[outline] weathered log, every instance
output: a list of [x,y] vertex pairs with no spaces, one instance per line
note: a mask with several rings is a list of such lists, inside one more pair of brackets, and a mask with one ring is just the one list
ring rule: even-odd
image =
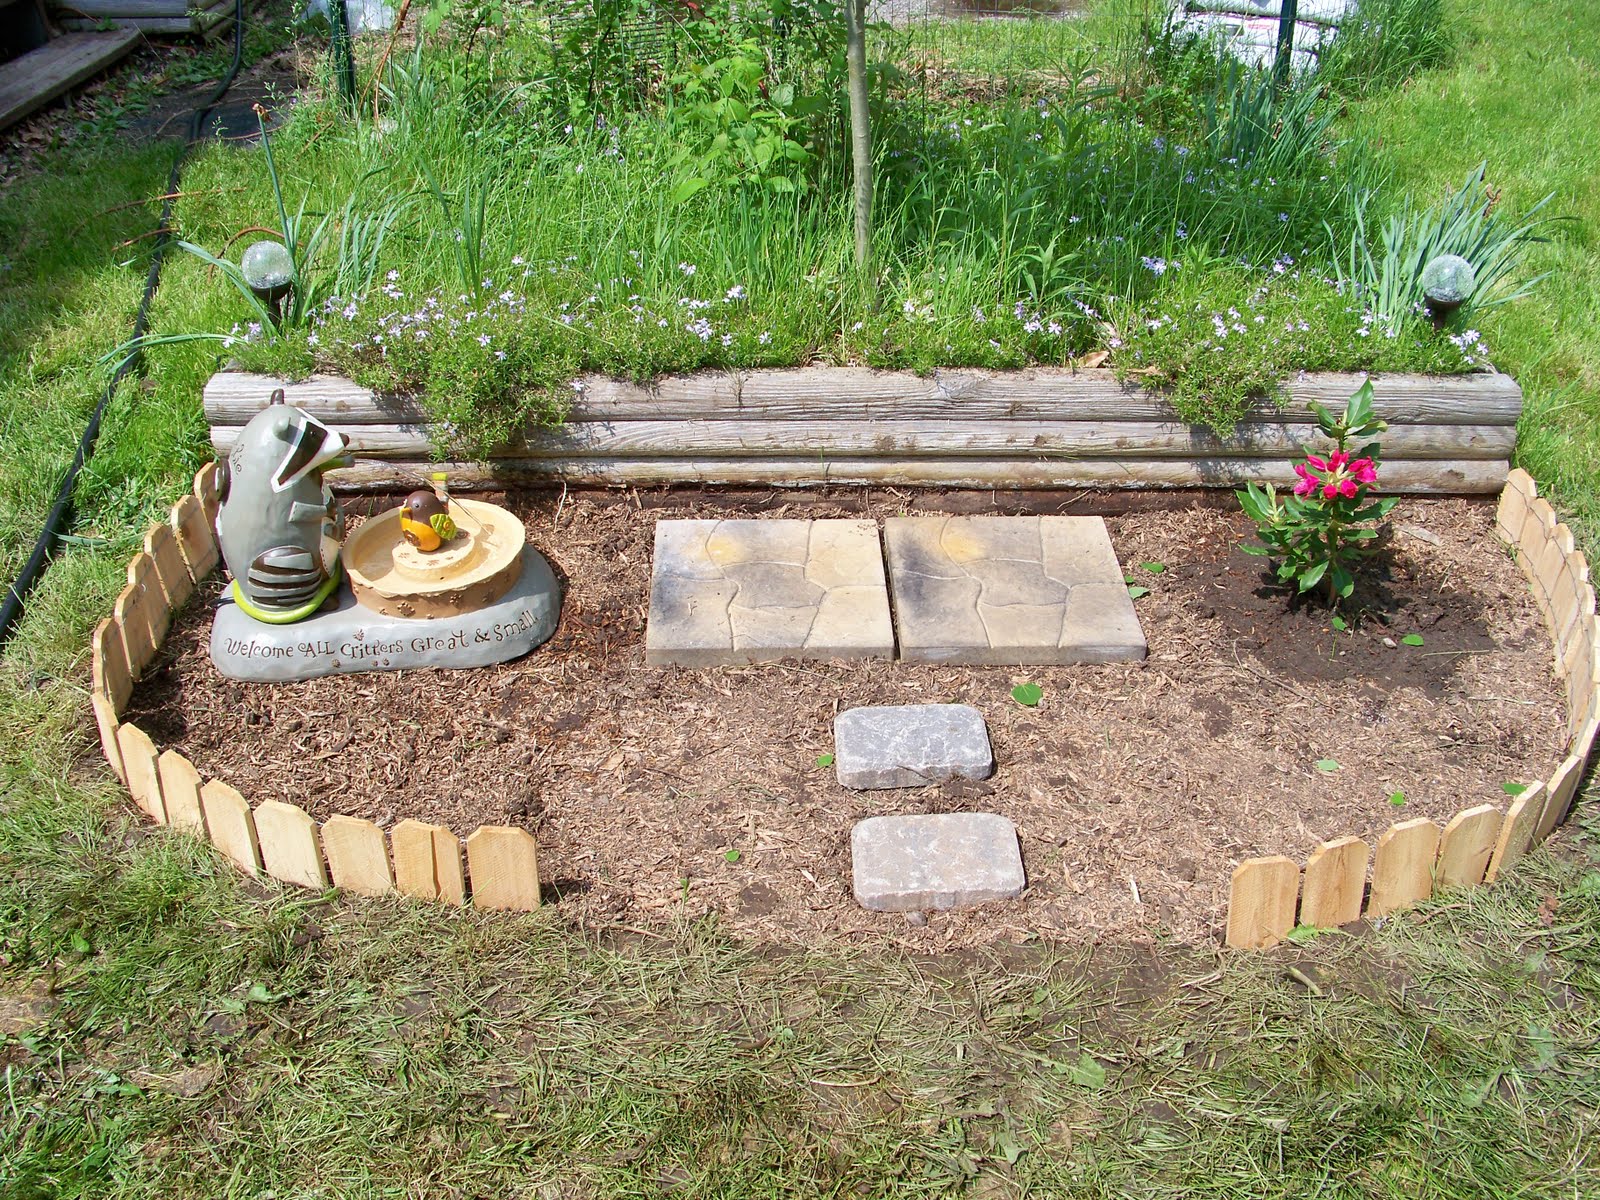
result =
[[[1302,446],[1328,445],[1314,425],[1275,421],[1241,425],[1225,439],[1202,427],[1167,422],[865,421],[685,421],[575,423],[530,434],[521,445],[497,454],[496,458],[611,457],[619,458],[800,456],[823,457],[888,457],[920,455],[967,458],[1099,458],[1282,457],[1296,455]],[[1384,438],[1385,459],[1509,459],[1516,437],[1512,426],[1396,426]],[[360,425],[344,428],[352,452],[362,457],[405,460],[430,457],[435,447],[432,425]],[[240,427],[214,427],[211,442],[219,454],[226,454],[236,442]]]
[[[913,373],[837,367],[742,371],[667,377],[646,386],[597,376],[586,377],[568,419],[575,422],[745,419],[821,421],[846,420],[978,420],[1173,421],[1174,413],[1161,391],[1119,384],[1110,370],[1073,371],[1045,367],[1007,373],[954,368],[919,377]],[[414,397],[380,395],[339,376],[316,375],[297,383],[243,372],[215,374],[204,389],[204,411],[211,426],[242,425],[266,404],[275,387],[284,387],[287,401],[340,426],[362,424],[400,425],[425,423],[426,413]],[[1476,374],[1442,377],[1399,375],[1373,377],[1375,412],[1392,424],[1515,425],[1523,406],[1520,388],[1508,375]],[[1361,383],[1361,375],[1324,373],[1290,379],[1283,407],[1264,400],[1250,410],[1255,420],[1308,414],[1311,401],[1336,410]]]
[[[1291,484],[1295,476],[1284,460],[1240,458],[1162,459],[1079,459],[996,461],[952,459],[824,459],[812,458],[645,459],[578,458],[501,460],[467,463],[362,460],[350,468],[329,472],[328,481],[343,492],[409,491],[435,471],[446,471],[453,489],[496,489],[564,483],[587,485],[641,485],[680,484],[794,487],[825,485],[887,485],[991,489],[1231,487],[1251,481]],[[1383,492],[1416,494],[1493,494],[1504,482],[1508,463],[1494,460],[1400,461],[1384,463]]]

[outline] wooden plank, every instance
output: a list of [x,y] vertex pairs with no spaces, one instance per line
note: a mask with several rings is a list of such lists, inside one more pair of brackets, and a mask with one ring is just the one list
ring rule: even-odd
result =
[[[347,492],[412,490],[433,471],[446,471],[454,488],[492,490],[563,483],[578,485],[745,484],[779,487],[858,484],[989,489],[1114,488],[1147,489],[1237,486],[1249,481],[1291,484],[1295,476],[1286,461],[1265,459],[984,461],[966,460],[824,460],[808,459],[640,460],[609,459],[498,461],[485,463],[411,461],[395,462],[360,461],[353,467],[329,472],[326,478],[337,489]],[[1384,462],[1384,492],[1419,494],[1477,494],[1498,492],[1504,477],[1504,462]]]
[[114,714],[118,716],[124,711],[131,696],[133,681],[124,644],[122,623],[113,618],[107,618],[98,623],[91,637],[91,659],[92,691],[107,698]]
[[[1076,421],[1172,420],[1172,410],[1161,392],[1118,383],[1110,370],[1033,369],[1004,372],[962,369],[936,371],[928,376],[842,366],[672,375],[647,386],[595,376],[584,376],[568,419],[597,422],[728,419],[735,417],[816,422],[838,419]],[[332,424],[419,424],[428,418],[416,398],[377,394],[339,376],[316,375],[299,382],[237,371],[214,374],[203,390],[207,424],[242,426],[282,386],[287,401]],[[1484,374],[1446,377],[1374,376],[1374,411],[1393,426],[1416,424],[1514,425],[1522,410],[1522,391],[1509,376]],[[1365,378],[1354,374],[1318,373],[1289,380],[1283,407],[1264,400],[1251,409],[1253,416],[1275,420],[1308,413],[1311,402],[1338,409]]]
[[136,725],[124,722],[117,729],[118,745],[124,768],[126,785],[133,799],[144,812],[158,823],[166,823],[166,814],[161,791],[157,748],[150,737]]
[[109,699],[102,694],[92,694],[91,705],[96,722],[102,752],[107,762],[120,782],[126,787],[126,772],[122,759],[117,733],[119,725],[118,715]]
[[316,822],[298,806],[278,801],[264,801],[254,811],[255,828],[263,866],[267,874],[284,882],[312,888],[328,888],[329,882],[323,861]]
[[192,762],[180,753],[169,749],[160,753],[158,760],[159,776],[167,823],[174,828],[185,829],[204,835],[205,826],[201,800],[202,777]]
[[182,555],[194,582],[198,584],[204,581],[217,566],[221,558],[214,531],[197,497],[192,494],[183,497],[173,508],[171,522]]
[[383,830],[372,821],[336,814],[323,823],[321,829],[322,843],[334,885],[342,889],[366,896],[383,895],[395,889]]
[[460,840],[446,827],[407,819],[398,823],[392,831],[396,888],[404,894],[423,899],[437,900],[458,906],[464,903],[465,885]]
[[435,877],[439,901],[456,906],[463,906],[466,901],[466,878],[462,841],[447,828],[437,826],[432,833]]
[[1570,528],[1563,524],[1558,524],[1537,554],[1533,555],[1535,568],[1535,581],[1543,593],[1546,606],[1553,609],[1558,584],[1566,569],[1567,556],[1573,550],[1573,540]]
[[205,465],[195,475],[193,491],[200,503],[207,522],[214,528],[219,506],[219,469],[216,461]]
[[[1189,13],[1203,13],[1217,15],[1234,15],[1249,18],[1280,18],[1280,0],[1186,0],[1183,6]],[[1336,27],[1351,17],[1354,4],[1347,5],[1344,0],[1299,0],[1295,16],[1296,23],[1330,27]]]
[[1299,920],[1302,925],[1322,927],[1339,927],[1360,919],[1365,888],[1369,846],[1363,839],[1348,836],[1323,842],[1306,861]]
[[113,619],[121,630],[127,666],[132,680],[139,679],[155,656],[155,646],[151,638],[150,623],[145,611],[146,589],[130,583],[118,596],[113,609]]
[[236,789],[220,780],[209,780],[201,788],[201,803],[208,835],[214,846],[250,876],[259,876],[262,871],[262,861],[254,818],[248,803]]
[[45,45],[0,65],[0,130],[11,126],[84,81],[101,72],[130,52],[140,39],[136,30],[117,30],[108,32],[72,33],[52,40]]
[[153,525],[145,537],[144,548],[154,564],[156,580],[164,595],[169,629],[171,618],[181,611],[194,592],[194,582],[170,524]]
[[1371,891],[1366,911],[1369,917],[1380,917],[1415,904],[1431,895],[1434,883],[1434,868],[1441,832],[1437,825],[1424,817],[1391,824],[1378,839],[1374,858]]
[[1265,948],[1277,943],[1294,925],[1299,886],[1299,867],[1293,860],[1283,856],[1267,856],[1244,860],[1233,871],[1230,890],[1226,942],[1229,947],[1239,949]]
[[[490,457],[514,460],[561,458],[691,458],[832,457],[878,459],[922,456],[967,459],[1091,459],[1294,458],[1303,445],[1327,445],[1315,425],[1277,420],[1242,424],[1226,439],[1202,428],[1171,421],[825,420],[740,419],[570,423],[560,428],[531,432],[516,446]],[[1516,442],[1514,426],[1450,425],[1397,426],[1385,436],[1383,477],[1400,460],[1508,460]],[[342,428],[356,457],[406,461],[430,458],[435,453],[434,425],[370,424]],[[221,457],[230,453],[243,427],[218,425],[211,430],[211,443]]]
[[1491,803],[1459,811],[1447,824],[1441,836],[1440,849],[1435,869],[1434,894],[1450,889],[1476,886],[1483,881],[1485,871],[1493,853],[1503,819],[1500,810]]
[[1574,756],[1569,756],[1561,762],[1551,775],[1547,785],[1548,796],[1531,840],[1533,846],[1539,845],[1560,825],[1566,820],[1585,770],[1585,759]]
[[1563,654],[1578,636],[1590,636],[1595,616],[1595,594],[1592,584],[1585,578],[1570,580],[1570,572],[1563,578],[1570,582],[1570,588],[1565,583],[1554,599],[1554,622],[1557,627],[1556,644],[1558,652]]
[[161,646],[170,627],[172,612],[152,555],[142,551],[130,559],[127,575],[129,585],[139,593],[135,610],[142,614],[148,626],[152,657]]
[[1492,883],[1524,857],[1530,848],[1532,837],[1540,819],[1547,798],[1544,782],[1539,782],[1530,786],[1513,800],[1502,821],[1494,850],[1484,877],[1485,883]]
[[188,15],[193,0],[55,0],[55,6],[91,18],[132,17],[182,17]]
[[1530,501],[1539,495],[1537,483],[1525,469],[1519,467],[1513,469],[1508,473],[1505,486],[1520,493],[1526,501]]
[[473,906],[478,908],[529,911],[541,905],[536,840],[525,830],[513,827],[481,826],[465,840]]
[[1508,482],[1502,489],[1496,515],[1496,533],[1508,544],[1514,546],[1517,542],[1526,517],[1530,497],[1525,490],[1511,485],[1508,474]]

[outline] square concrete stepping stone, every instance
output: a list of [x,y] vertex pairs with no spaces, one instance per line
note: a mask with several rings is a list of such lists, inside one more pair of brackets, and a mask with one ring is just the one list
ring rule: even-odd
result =
[[646,633],[646,661],[652,665],[704,666],[753,663],[790,657],[810,660],[893,658],[894,638],[878,531],[872,520],[660,520],[656,526],[651,601]]
[[857,822],[851,836],[854,896],[862,906],[872,911],[897,912],[964,907],[1019,895],[1026,883],[1015,827],[1011,821],[996,814],[956,813],[874,817]]
[[838,713],[834,721],[836,774],[841,786],[864,790],[913,787],[942,783],[955,778],[986,780],[994,769],[993,753],[984,720],[979,710],[963,704],[859,707]]
[[979,665],[1098,663],[1143,660],[1147,647],[1103,520],[1094,516],[992,517],[894,517],[885,522],[885,538],[900,657],[904,660]]

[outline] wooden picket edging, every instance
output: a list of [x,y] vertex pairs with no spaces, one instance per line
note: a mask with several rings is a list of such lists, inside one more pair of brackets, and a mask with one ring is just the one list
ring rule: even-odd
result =
[[1596,599],[1586,558],[1576,549],[1573,538],[1525,470],[1510,471],[1500,498],[1495,531],[1512,549],[1546,621],[1567,699],[1566,755],[1545,780],[1534,783],[1511,800],[1505,812],[1487,803],[1460,811],[1441,831],[1431,820],[1413,819],[1391,825],[1378,839],[1368,888],[1367,843],[1355,837],[1337,838],[1322,843],[1308,859],[1303,872],[1293,860],[1280,855],[1248,859],[1236,865],[1231,882],[1226,941],[1231,948],[1262,948],[1279,942],[1296,924],[1311,926],[1345,925],[1362,916],[1380,918],[1431,896],[1494,881],[1565,821],[1593,751],[1600,712],[1600,630],[1596,618]]
[[[319,825],[299,806],[271,800],[254,807],[228,783],[206,777],[182,753],[160,749],[138,725],[121,721],[135,683],[153,659],[176,613],[220,560],[213,531],[218,502],[214,464],[196,475],[194,493],[174,505],[169,523],[153,527],[129,567],[127,585],[91,637],[91,703],[105,759],[140,808],[155,822],[203,834],[244,872],[312,888],[335,886],[363,895],[399,894],[456,905],[527,911],[540,903],[537,845],[529,832],[514,827],[482,826],[463,841],[446,827],[405,818],[386,833],[370,821],[337,814]],[[1568,699],[1567,754],[1551,773],[1513,799],[1505,812],[1485,803],[1459,811],[1441,830],[1431,819],[1411,819],[1391,825],[1372,845],[1358,837],[1331,838],[1314,850],[1304,867],[1282,855],[1244,860],[1233,870],[1225,942],[1236,949],[1270,947],[1298,924],[1324,926],[1382,917],[1445,891],[1494,881],[1565,820],[1593,751],[1600,714],[1600,631],[1588,563],[1526,472],[1514,469],[1506,480],[1497,515],[1497,531],[1513,550],[1545,618]]]
[[128,584],[116,599],[113,615],[97,624],[91,639],[91,703],[105,760],[150,820],[204,836],[244,872],[310,888],[338,887],[368,897],[394,892],[450,904],[525,911],[540,905],[536,844],[528,831],[511,827],[481,826],[466,841],[471,874],[462,870],[463,843],[448,828],[404,819],[389,834],[370,821],[338,814],[319,824],[299,806],[271,799],[253,807],[240,792],[220,779],[207,779],[189,759],[175,750],[161,750],[140,726],[121,720],[136,682],[153,659],[175,616],[221,560],[213,528],[218,505],[216,466],[212,463],[197,473],[193,493],[174,505],[169,522],[152,527],[128,569]]
[[[568,420],[557,428],[529,428],[518,443],[482,462],[434,462],[435,430],[416,397],[378,394],[340,376],[318,375],[296,382],[243,372],[221,371],[203,389],[213,448],[226,455],[244,426],[280,386],[288,400],[346,435],[356,463],[326,476],[337,491],[409,491],[432,471],[443,470],[460,489],[552,484],[667,484],[805,486],[831,483],[976,488],[1122,488],[1235,487],[1247,481],[1293,483],[1292,458],[1303,444],[1320,444],[1309,403],[1338,410],[1366,376],[1306,373],[1286,382],[1286,406],[1261,401],[1227,438],[1179,419],[1162,392],[1119,382],[1109,369],[941,370],[928,376],[860,368],[817,367],[676,375],[643,385],[593,375],[577,381]],[[1384,440],[1383,490],[1430,494],[1495,493],[1505,479],[1522,405],[1521,391],[1510,376],[1488,373],[1447,377],[1381,376],[1374,410],[1392,426]]]

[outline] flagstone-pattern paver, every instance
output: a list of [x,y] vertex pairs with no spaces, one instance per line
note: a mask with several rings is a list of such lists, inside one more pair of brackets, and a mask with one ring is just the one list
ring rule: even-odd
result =
[[1003,816],[980,813],[881,816],[856,823],[851,834],[853,892],[859,904],[872,911],[899,912],[963,907],[1020,895],[1026,882],[1015,826]]
[[656,527],[651,603],[646,635],[646,660],[652,665],[703,666],[752,663],[790,657],[810,660],[893,658],[894,638],[878,531],[872,520],[660,520]]
[[1147,647],[1103,520],[1094,516],[990,517],[892,517],[885,522],[885,538],[900,656],[904,660],[979,665],[1098,663],[1143,660]]

